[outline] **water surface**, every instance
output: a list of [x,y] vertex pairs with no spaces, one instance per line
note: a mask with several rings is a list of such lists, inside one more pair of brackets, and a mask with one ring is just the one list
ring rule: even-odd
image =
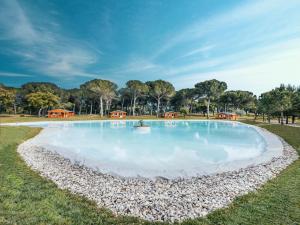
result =
[[36,145],[40,145],[57,152],[67,158],[90,167],[96,168],[102,172],[126,176],[141,176],[148,177],[163,176],[167,177],[192,176],[215,173],[251,163],[265,151],[266,147],[266,143],[264,139],[257,130],[250,126],[241,123],[220,121],[145,121],[151,128],[150,132],[141,132],[133,128],[137,121],[93,121],[89,122],[85,121],[81,122],[57,122],[31,123],[30,126],[41,126],[46,128],[34,141]]

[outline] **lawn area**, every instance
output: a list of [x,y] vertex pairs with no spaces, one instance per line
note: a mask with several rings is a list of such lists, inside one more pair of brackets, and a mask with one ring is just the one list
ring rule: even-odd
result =
[[[41,177],[35,172],[29,169],[16,152],[17,145],[41,131],[37,128],[19,127],[0,127],[0,224],[115,224],[155,224],[130,217],[115,216],[107,210],[97,208],[95,204],[83,197],[77,196],[63,190],[58,189],[54,183]],[[299,159],[281,173],[281,175],[269,182],[257,192],[252,193],[238,198],[227,208],[218,210],[210,214],[205,218],[185,221],[183,224],[250,224],[256,225],[261,224],[300,224],[300,161]],[[300,128],[286,126],[276,125],[257,124],[284,138],[289,143],[300,153]],[[1,122],[16,122],[14,121],[3,121],[1,117]],[[28,121],[33,121],[28,118],[24,117]]]
[[[75,115],[74,117],[64,118],[50,118],[44,117],[30,116],[22,117],[19,115],[0,115],[0,123],[5,123],[24,122],[28,122],[49,121],[66,121],[87,120],[105,120],[110,119],[109,117],[105,116],[101,118],[100,115],[92,114],[94,115]],[[129,120],[151,119],[153,120],[158,119],[165,119],[160,117],[158,118],[155,116],[146,115],[144,116],[127,116],[126,119]],[[206,117],[204,116],[186,116],[185,120],[186,119],[206,119]],[[185,117],[181,116],[179,117],[175,119],[185,119],[183,118]]]

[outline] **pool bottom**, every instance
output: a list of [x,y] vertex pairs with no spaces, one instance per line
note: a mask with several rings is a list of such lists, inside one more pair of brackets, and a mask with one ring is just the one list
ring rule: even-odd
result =
[[258,188],[269,180],[273,178],[291,163],[298,158],[296,151],[281,139],[283,148],[281,156],[274,157],[268,161],[241,169],[208,176],[202,176],[187,178],[182,178],[168,179],[160,177],[156,177],[156,179],[139,178],[124,178],[107,174],[100,173],[87,167],[77,165],[57,154],[40,147],[35,146],[29,141],[25,142],[18,147],[18,151],[27,164],[33,169],[39,172],[44,177],[50,179],[57,184],[59,188],[67,189],[74,193],[81,194],[94,201],[101,207],[106,207],[116,214],[135,216],[152,221],[181,221],[188,218],[194,218],[203,216],[215,210],[226,206],[232,202],[235,197],[245,194]]
[[[157,159],[163,166],[161,168],[157,166],[160,163],[153,163],[153,167],[135,167],[133,162],[121,164],[123,162],[113,163],[103,160],[102,161],[92,157],[85,157],[82,155],[77,153],[77,150],[68,148],[58,147],[54,144],[48,141],[47,137],[54,137],[60,128],[47,127],[42,130],[41,133],[31,140],[30,139],[31,144],[51,151],[59,154],[68,159],[73,163],[80,164],[102,173],[109,174],[116,176],[127,177],[142,177],[154,179],[156,177],[163,177],[169,179],[195,177],[205,175],[210,175],[224,172],[237,170],[269,161],[274,157],[280,157],[283,153],[283,147],[282,143],[277,136],[266,130],[254,126],[246,125],[242,125],[255,129],[266,142],[266,149],[262,153],[257,151],[257,149],[245,149],[245,146],[241,153],[243,157],[237,159],[233,161],[217,163],[214,163],[202,161],[197,161],[199,157],[194,157],[183,150],[174,152],[177,154],[172,154],[172,161],[178,161],[177,164],[172,164],[173,167],[167,165],[168,161]],[[229,148],[226,150],[229,154],[231,150],[234,156],[239,156]],[[247,156],[244,160],[244,153]],[[253,157],[249,157],[247,155],[253,155]]]

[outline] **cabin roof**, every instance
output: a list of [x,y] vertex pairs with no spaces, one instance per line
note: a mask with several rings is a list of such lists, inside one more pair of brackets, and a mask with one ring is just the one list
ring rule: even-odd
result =
[[116,110],[114,111],[109,112],[111,113],[120,112],[125,113],[127,112],[120,110]]
[[238,115],[234,113],[230,113],[226,112],[227,113],[223,112],[221,112],[217,114],[231,115]]
[[52,110],[47,111],[50,112],[63,112],[67,113],[68,112],[72,112],[64,109],[54,109]]

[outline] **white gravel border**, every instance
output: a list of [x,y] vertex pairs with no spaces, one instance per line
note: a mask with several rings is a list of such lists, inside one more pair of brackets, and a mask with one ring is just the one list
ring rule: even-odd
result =
[[[225,207],[232,202],[234,198],[255,190],[277,175],[290,164],[298,158],[298,154],[293,148],[280,138],[283,145],[283,150],[281,155],[274,157],[269,161],[254,165],[234,171],[220,173],[208,176],[202,176],[190,178],[186,178],[168,179],[160,177],[156,179],[136,178],[123,178],[97,172],[81,165],[77,165],[59,155],[41,147],[33,146],[29,140],[18,146],[18,152],[28,165],[34,170],[39,172],[43,177],[48,178],[57,184],[60,189],[67,189],[74,193],[82,195],[94,201],[101,207],[106,207],[116,214],[135,216],[151,221],[181,221],[188,218],[194,218],[204,216],[208,213],[220,208]],[[255,127],[260,130],[265,129]]]

